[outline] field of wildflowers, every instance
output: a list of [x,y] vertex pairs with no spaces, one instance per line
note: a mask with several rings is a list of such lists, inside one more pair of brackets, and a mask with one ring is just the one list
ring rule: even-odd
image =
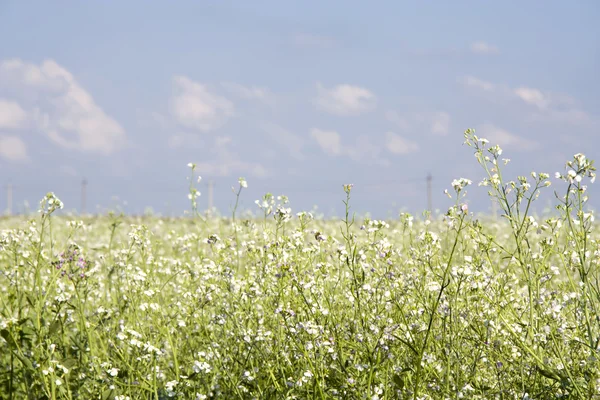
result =
[[[488,177],[479,184],[487,187],[502,209],[503,219],[476,219],[463,201],[469,179],[456,179],[449,194],[455,201],[442,218],[413,218],[409,213],[388,221],[353,218],[351,210],[352,185],[343,186],[347,214],[342,221],[323,220],[306,212],[292,213],[286,198],[267,195],[257,203],[261,217],[249,218],[237,216],[203,218],[198,212],[192,175],[189,192],[194,218],[127,217],[113,214],[76,220],[55,213],[63,204],[51,192],[40,202],[40,214],[29,220],[18,216],[0,221],[0,397],[7,399],[303,399],[307,398],[372,399],[599,399],[600,285],[600,233],[587,206],[586,185],[595,179],[594,163],[578,153],[556,177],[540,172],[511,181],[502,176],[502,150],[467,130],[464,137]],[[531,206],[541,191],[549,189],[551,179],[561,182],[555,215],[540,217],[531,216]],[[240,178],[235,204],[248,183]]]

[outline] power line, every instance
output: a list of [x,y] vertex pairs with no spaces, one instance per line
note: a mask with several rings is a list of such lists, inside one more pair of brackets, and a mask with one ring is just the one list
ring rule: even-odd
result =
[[392,188],[398,186],[418,183],[422,182],[421,178],[411,178],[402,180],[394,179],[366,182],[357,181],[350,179],[325,182],[321,181],[318,185],[303,185],[300,183],[293,186],[270,184],[270,188],[265,185],[254,185],[250,182],[253,188],[263,188],[271,192],[277,191],[282,192],[286,192],[319,193],[334,192],[342,191],[342,185],[346,183],[354,183],[354,190],[384,188]]
[[[425,182],[411,171],[407,171],[403,180],[401,176],[395,178],[383,179],[370,179],[364,176],[359,179],[331,178],[299,181],[292,178],[285,181],[274,182],[261,179],[257,179],[254,184],[250,182],[250,191],[255,194],[258,192],[290,195],[294,197],[300,194],[313,196],[324,195],[332,195],[336,193],[342,193],[342,184],[347,183],[353,183],[355,192],[358,196],[371,195],[392,195],[397,199],[411,197],[425,192],[427,199],[427,208],[429,212],[433,212],[433,195],[436,190],[451,180],[445,177],[441,179],[437,175],[435,181],[430,171],[426,176]],[[135,183],[124,187],[119,196],[127,196],[132,191],[138,194],[159,192],[165,196],[186,192],[186,188],[183,184],[179,187],[172,182],[156,182],[150,185]],[[75,195],[75,190],[79,191],[80,199],[80,212],[83,216],[87,211],[87,204],[88,180],[84,177],[76,185],[76,181],[59,183],[61,187],[59,195],[63,193],[71,196]],[[216,180],[211,179],[206,182],[207,188],[207,214],[212,212],[215,207],[215,194]],[[15,187],[11,182],[3,186],[6,188],[7,208],[6,212],[12,215]],[[19,190],[24,188],[27,192],[34,188],[39,191],[42,186],[51,187],[52,183],[47,181],[37,185],[33,182],[24,182],[23,185],[19,184]],[[229,178],[222,177],[218,179],[224,180]]]

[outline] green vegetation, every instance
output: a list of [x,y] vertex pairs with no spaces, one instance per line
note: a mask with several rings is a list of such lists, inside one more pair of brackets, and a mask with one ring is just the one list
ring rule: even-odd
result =
[[[463,202],[468,179],[455,179],[451,196],[455,201],[442,218],[418,220],[404,213],[395,221],[355,220],[351,212],[352,185],[344,185],[346,213],[343,222],[318,219],[307,212],[292,214],[285,199],[268,194],[258,202],[262,218],[203,218],[197,213],[195,188],[190,184],[193,218],[169,219],[150,217],[135,219],[114,214],[75,221],[54,214],[63,204],[51,193],[40,202],[40,215],[34,219],[8,218],[0,221],[0,397],[8,399],[236,399],[338,398],[343,399],[568,399],[591,399],[600,396],[598,349],[600,340],[599,232],[587,207],[586,182],[595,180],[594,164],[579,153],[556,178],[563,181],[564,191],[556,197],[558,214],[538,219],[531,215],[531,204],[550,184],[548,174],[536,173],[507,182],[502,175],[502,150],[467,130],[464,137],[488,176],[483,182],[504,212],[501,220],[475,219]],[[248,183],[240,178],[235,203]]]

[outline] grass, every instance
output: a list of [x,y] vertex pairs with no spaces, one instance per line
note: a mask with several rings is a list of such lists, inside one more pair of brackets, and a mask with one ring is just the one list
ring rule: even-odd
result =
[[[258,204],[263,217],[250,219],[238,216],[202,218],[197,211],[195,189],[190,185],[193,218],[172,219],[152,217],[134,218],[114,214],[74,220],[56,213],[63,205],[51,192],[41,201],[39,218],[6,218],[0,221],[0,397],[8,399],[209,399],[213,398],[266,399],[459,399],[594,399],[600,395],[598,352],[600,336],[599,232],[587,207],[585,182],[596,178],[593,163],[578,153],[560,176],[565,192],[557,196],[557,215],[539,218],[531,215],[531,205],[549,184],[549,175],[540,173],[506,182],[502,176],[502,151],[466,130],[465,138],[487,176],[483,183],[502,208],[504,219],[475,219],[463,202],[468,179],[453,181],[453,204],[441,219],[418,219],[404,213],[394,220],[356,220],[351,213],[352,185],[344,185],[346,213],[342,222],[315,218],[309,213],[292,214],[285,197],[278,199],[268,193]],[[236,204],[247,183],[240,178]]]

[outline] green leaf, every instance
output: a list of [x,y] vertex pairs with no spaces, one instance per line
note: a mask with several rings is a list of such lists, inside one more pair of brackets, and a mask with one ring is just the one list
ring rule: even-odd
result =
[[394,384],[399,388],[397,389],[403,390],[405,385],[404,379],[401,375],[397,374],[396,373],[393,377],[393,380]]
[[73,358],[66,358],[61,361],[61,364],[65,367],[69,369],[71,369],[78,364],[78,360]]
[[15,348],[17,347],[16,343],[10,333],[7,329],[3,329],[1,330],[0,331],[0,335],[11,347]]
[[49,330],[49,334],[51,335],[58,331],[61,325],[60,320],[55,320],[50,326]]
[[24,341],[27,342],[31,342],[31,337],[37,336],[35,331],[32,327],[28,326],[23,326],[19,335],[22,342]]
[[34,370],[33,364],[32,363],[29,359],[22,356],[18,353],[15,351],[13,351],[13,353],[17,358],[26,368],[30,370]]
[[102,392],[102,400],[108,400],[114,398],[114,392],[112,389],[108,389]]
[[33,307],[34,307],[35,303],[35,299],[33,299],[31,294],[29,293],[26,294],[26,299],[30,306]]

